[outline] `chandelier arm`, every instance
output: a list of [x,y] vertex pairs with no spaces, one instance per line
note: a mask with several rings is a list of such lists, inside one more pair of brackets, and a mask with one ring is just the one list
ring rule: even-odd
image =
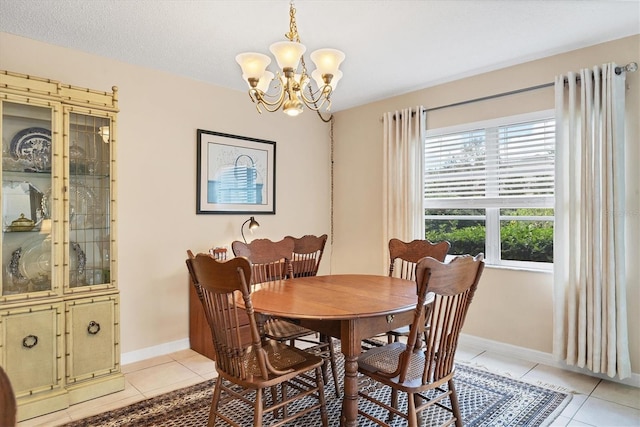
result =
[[[316,112],[318,116],[324,123],[328,123],[332,121],[334,115],[330,111],[331,103],[330,96],[332,92],[332,87],[327,85],[324,87],[328,87],[328,92],[325,99],[329,103],[326,109],[327,112],[329,112],[329,117],[325,119],[322,115],[320,108],[312,109]],[[310,86],[309,88],[309,93],[313,99],[313,92]],[[323,87],[321,93],[324,94],[326,89]],[[314,100],[314,107],[316,103]],[[318,93],[320,90],[318,88]]]
[[[284,86],[281,79],[282,75],[278,72],[277,75],[271,80],[279,82],[272,88],[278,92],[274,93],[269,93],[269,91],[265,92],[260,91],[260,95],[262,99],[271,104],[271,105],[275,105],[276,103],[280,102],[287,90]],[[271,99],[273,101],[266,101],[267,99]]]
[[[265,96],[266,94],[256,89],[252,89],[250,92],[250,95],[253,101],[257,103],[262,104],[267,111],[272,112],[277,111],[282,105],[285,99],[285,92],[282,88],[277,99],[271,101]],[[274,109],[269,108],[274,106]]]
[[302,96],[300,97],[306,106],[310,109],[314,111],[318,111],[326,104],[324,103],[330,102],[328,99],[324,98],[322,100],[318,105],[319,100],[310,100],[305,97],[306,96]]
[[[320,102],[320,101],[323,97],[323,91],[319,90],[318,90],[314,92],[310,87],[309,90],[309,94],[305,96],[305,92],[301,90],[300,93],[301,97],[305,100],[305,103],[316,104],[314,103]],[[309,87],[309,85],[306,86]]]
[[[275,106],[277,107],[270,108],[268,105],[261,102],[258,104],[263,106],[262,107],[268,112],[275,112],[279,110],[281,106],[282,105]],[[258,106],[257,104],[257,107],[260,112],[261,112]]]
[[317,112],[321,110],[324,105],[327,104],[327,106],[325,109],[326,112],[330,112],[331,103],[331,99],[326,99],[319,105],[316,104],[318,103],[308,103],[303,99],[304,103],[310,110],[315,111]]
[[258,101],[257,106],[258,110],[261,112],[259,108],[260,104],[266,111],[271,112],[275,112],[279,110],[282,105],[282,102],[276,105],[277,104],[268,104],[262,101]]
[[[326,85],[314,93],[310,88],[310,99],[301,91],[301,97],[309,108],[315,111],[319,111],[325,103],[328,104],[326,109],[329,110],[331,105],[331,101],[330,96],[332,92],[331,87],[332,86]],[[313,97],[318,94],[318,98]]]

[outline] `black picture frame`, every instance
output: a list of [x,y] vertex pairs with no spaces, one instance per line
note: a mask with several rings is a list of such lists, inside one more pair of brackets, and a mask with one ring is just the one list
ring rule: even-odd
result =
[[276,142],[272,141],[197,129],[197,167],[196,196],[196,214],[275,214],[276,154]]

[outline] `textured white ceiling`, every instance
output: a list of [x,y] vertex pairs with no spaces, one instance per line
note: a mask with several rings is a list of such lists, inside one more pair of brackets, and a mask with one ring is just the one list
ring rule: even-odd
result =
[[[309,52],[322,47],[333,47],[344,51],[347,55],[342,67],[344,76],[333,96],[333,112],[433,85],[626,36],[640,33],[640,0],[536,0],[432,0],[428,1],[388,0],[299,0],[295,2],[299,35]],[[184,76],[222,86],[244,91],[246,87],[234,58],[237,53],[248,51],[268,52],[269,43],[282,40],[287,29],[289,0],[0,0],[0,31],[14,34]]]

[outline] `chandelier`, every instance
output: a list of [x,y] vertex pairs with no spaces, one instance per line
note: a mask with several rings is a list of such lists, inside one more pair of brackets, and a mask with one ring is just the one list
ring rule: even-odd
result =
[[[238,54],[236,60],[242,69],[242,76],[249,86],[249,94],[259,113],[263,113],[261,107],[270,112],[275,112],[282,107],[283,112],[291,116],[296,116],[303,112],[304,106],[320,114],[321,108],[325,107],[325,111],[330,111],[331,102],[330,97],[342,75],[339,66],[345,57],[344,53],[338,50],[329,48],[319,49],[311,53],[310,57],[317,68],[311,73],[312,84],[307,71],[303,55],[307,48],[301,43],[297,30],[294,5],[292,0],[290,6],[290,23],[289,32],[284,35],[289,40],[278,42],[272,44],[269,49],[276,59],[280,69],[275,76],[267,68],[271,62],[271,58],[265,54],[249,52]],[[268,90],[274,81],[273,91]]]

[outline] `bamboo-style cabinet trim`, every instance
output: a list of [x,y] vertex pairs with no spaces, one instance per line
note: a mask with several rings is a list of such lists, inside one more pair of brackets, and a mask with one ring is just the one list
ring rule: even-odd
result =
[[0,168],[2,221],[0,303],[0,364],[7,373],[16,394],[19,421],[62,409],[70,405],[124,389],[124,379],[120,365],[119,294],[117,276],[116,158],[118,101],[116,86],[111,92],[82,88],[40,77],[0,70],[0,135],[2,139],[2,164]]

